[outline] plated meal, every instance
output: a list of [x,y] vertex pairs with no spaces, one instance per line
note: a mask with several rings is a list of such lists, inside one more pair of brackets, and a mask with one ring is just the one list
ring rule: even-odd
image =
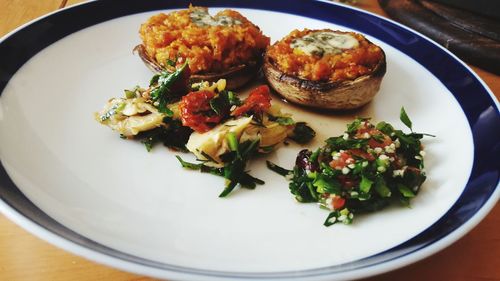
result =
[[[442,250],[474,227],[496,203],[500,195],[496,173],[497,135],[493,129],[498,122],[498,102],[482,81],[464,64],[445,49],[417,33],[375,15],[332,2],[291,0],[281,6],[272,1],[235,1],[208,10],[180,2],[140,1],[118,7],[110,1],[91,1],[41,18],[0,39],[5,77],[0,81],[0,150],[1,164],[0,211],[28,230],[66,250],[107,265],[167,280],[257,279],[340,280],[362,278],[398,268]],[[251,49],[260,55],[248,63],[260,67],[247,82],[229,83],[246,63],[242,60],[223,68],[197,72],[189,67],[192,59],[173,48],[167,59],[148,56],[139,30],[163,11],[163,19],[184,13],[186,31],[204,29],[229,40],[269,38],[260,42],[262,48]],[[290,39],[288,49],[274,57],[284,60],[281,70],[274,60],[274,69],[288,81],[299,81],[304,85],[327,85],[326,72],[352,75],[352,80],[338,75],[341,81],[362,82],[363,76],[376,77],[375,57],[387,64],[379,90],[367,104],[354,109],[320,107],[292,101],[273,82],[266,74],[265,59],[274,47]],[[249,36],[233,36],[242,19],[225,9],[236,11],[250,22],[245,28],[259,27],[261,36],[248,31]],[[175,37],[179,47],[197,46],[204,50],[226,45]],[[349,67],[342,67],[341,58],[373,48],[373,63],[362,62],[366,54],[347,60]],[[149,31],[161,42],[168,23],[160,20]],[[366,135],[350,130],[366,121],[376,128]],[[311,67],[295,72],[284,66],[295,59],[309,61],[290,65]],[[43,37],[33,37],[33,30],[46,30]],[[258,46],[232,40],[227,45]],[[196,77],[215,73],[212,80]],[[209,24],[194,25],[190,18]],[[153,52],[169,49],[166,43]],[[107,44],[88,44],[106,39]]]
[[[187,10],[155,15],[140,27],[140,32],[143,43],[135,48],[146,65],[156,72],[147,88],[136,87],[125,91],[125,98],[111,98],[101,112],[95,114],[96,120],[116,131],[124,138],[137,139],[145,143],[148,152],[157,141],[169,147],[193,153],[200,163],[190,163],[176,156],[184,168],[213,174],[226,178],[225,188],[218,196],[225,197],[237,186],[253,189],[265,182],[247,172],[247,162],[257,155],[273,151],[288,139],[304,145],[314,138],[316,132],[304,122],[296,122],[292,116],[271,103],[271,93],[268,85],[261,85],[251,90],[247,98],[243,100],[232,89],[244,86],[259,70],[264,56],[263,71],[270,85],[283,97],[299,105],[327,109],[353,109],[368,103],[378,91],[386,68],[385,54],[382,49],[369,41],[361,34],[327,29],[294,31],[271,46],[259,28],[235,10],[224,10],[211,17],[207,8],[190,6]],[[370,123],[368,118],[358,118],[348,125],[348,129],[342,136],[326,139],[326,146],[313,151],[306,149],[299,152],[294,170],[287,170],[269,162],[268,167],[291,180],[290,189],[298,202],[316,202],[331,212],[324,224],[328,226],[337,222],[350,223],[355,213],[379,210],[397,200],[409,206],[409,199],[415,196],[426,177],[423,168],[422,134],[413,133],[407,134],[382,121],[375,126]],[[411,130],[411,122],[402,108],[401,119]],[[239,74],[245,68],[245,76],[225,76],[236,68]]]

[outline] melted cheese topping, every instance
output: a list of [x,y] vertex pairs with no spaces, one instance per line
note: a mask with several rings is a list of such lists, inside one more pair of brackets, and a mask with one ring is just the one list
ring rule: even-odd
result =
[[190,18],[193,23],[200,27],[209,26],[231,26],[241,24],[243,23],[240,20],[227,16],[222,15],[220,16],[213,17],[209,15],[207,10],[203,9],[194,9],[190,14]]
[[300,50],[300,51],[309,55],[315,55],[321,57],[326,54],[337,54],[342,52],[342,50],[355,48],[359,46],[359,42],[356,38],[349,34],[336,33],[332,32],[321,31],[308,34],[300,38],[293,39],[290,45],[291,48]]
[[225,72],[230,68],[258,60],[269,44],[270,38],[262,34],[261,30],[237,11],[226,9],[219,12],[212,18],[206,8],[192,6],[187,9],[172,12],[167,14],[161,13],[151,17],[141,25],[140,34],[148,55],[165,68],[167,60],[176,61],[179,55],[187,60],[192,74]]

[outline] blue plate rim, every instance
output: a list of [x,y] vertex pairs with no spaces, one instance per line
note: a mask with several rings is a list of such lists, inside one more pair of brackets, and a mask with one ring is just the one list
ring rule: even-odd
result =
[[[387,259],[381,263],[370,264],[353,270],[332,271],[327,268],[307,270],[295,272],[259,273],[223,272],[202,270],[173,266],[165,269],[172,273],[189,276],[226,277],[231,277],[247,279],[260,278],[271,278],[275,279],[288,278],[312,278],[324,276],[341,276],[347,274],[351,276],[354,271],[358,271],[358,277],[368,276],[366,272],[364,274],[360,273],[367,268],[373,273],[379,273],[395,268],[390,264],[395,262],[402,266],[423,258],[436,252],[452,243],[464,235],[471,229],[480,222],[496,203],[500,196],[498,177],[498,166],[496,172],[496,184],[491,186],[489,195],[477,210],[477,211],[465,220],[465,224],[461,225],[432,243],[408,253],[408,256],[400,256],[393,259]],[[34,206],[37,209],[26,211],[25,209],[9,204],[9,200],[5,200],[5,188],[13,188],[18,190],[15,196],[9,198],[21,198],[24,196],[16,186],[12,182],[8,176],[2,162],[0,173],[0,203],[0,210],[10,218],[34,234],[52,242],[59,239],[64,239],[55,244],[77,254],[84,252],[89,249],[89,245],[99,244],[84,237],[78,237],[78,239],[67,239],[60,235],[59,230],[50,229],[45,225],[38,222],[39,216],[46,216],[45,220],[56,222]],[[454,55],[439,45],[423,35],[397,23],[369,12],[345,5],[341,5],[325,1],[298,1],[291,1],[293,5],[323,3],[332,7],[340,7],[344,9],[360,13],[384,23],[389,23],[419,37],[441,50],[464,70],[475,79],[473,82],[477,82],[488,95],[491,100],[492,105],[496,112],[493,117],[493,122],[498,122],[499,116],[498,110],[499,104],[496,98],[486,85],[466,64],[462,62]],[[89,7],[93,5],[99,7],[99,3],[93,2],[87,2],[56,11],[40,18],[34,20],[16,29],[0,39],[0,49],[9,38],[30,27],[38,25],[46,19],[62,13],[76,11],[81,7]],[[93,256],[97,261],[126,270],[128,268],[117,266],[115,262],[109,259],[117,259],[130,265],[137,265],[136,261],[131,261],[119,254],[111,255],[106,251],[97,251]],[[264,1],[255,1],[255,7],[246,7],[249,3],[241,4],[245,1],[221,1],[215,5],[207,5],[215,7],[239,7],[261,9]],[[160,6],[164,9],[183,7],[187,6],[187,2],[179,1],[172,1],[170,7],[164,3],[160,5],[159,1],[154,2],[155,8]],[[145,260],[147,268],[155,267],[155,262]],[[196,2],[208,3],[212,3],[209,1],[190,1],[194,4],[199,4]],[[332,23],[340,24],[351,28],[358,29],[355,27],[335,22]],[[352,263],[348,263],[340,266],[349,268]],[[495,142],[499,144],[499,136],[495,135]],[[378,39],[392,46],[393,45],[380,38],[375,36]],[[429,248],[428,246],[436,243],[438,247]],[[1,92],[8,81],[6,80],[4,85],[0,85]],[[159,270],[165,270],[164,266],[160,266]],[[360,31],[366,34],[373,35],[368,32]],[[390,250],[396,251],[399,246]],[[494,155],[500,156],[496,150]],[[33,52],[34,56],[40,50]],[[146,11],[159,10],[157,9],[150,9]],[[114,1],[100,1],[109,3]],[[469,119],[469,126],[473,127]],[[130,14],[140,13],[145,11],[136,12]],[[50,46],[53,42],[42,48]],[[0,72],[2,72],[2,68],[0,64]],[[467,185],[469,185],[471,180],[469,179]],[[405,258],[406,262],[400,262]],[[138,269],[136,272],[144,271]],[[89,251],[96,251],[94,248]],[[474,177],[473,172],[470,177]],[[102,247],[107,248],[106,246],[100,245]],[[75,32],[81,29],[71,31]],[[222,2],[227,4],[221,5]],[[430,70],[424,65],[429,72]],[[462,103],[459,102],[462,108]],[[24,197],[24,200],[29,200]],[[285,12],[281,10],[278,12]],[[5,81],[0,80],[1,83]]]

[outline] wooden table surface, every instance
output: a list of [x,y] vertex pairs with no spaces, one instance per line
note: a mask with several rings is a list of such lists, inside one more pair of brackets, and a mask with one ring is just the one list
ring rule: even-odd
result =
[[[124,272],[104,266],[66,252],[41,240],[27,232],[0,215],[0,280],[156,280]],[[488,216],[472,231],[448,248],[424,260],[392,272],[366,279],[366,281],[387,280],[500,280],[500,206],[498,203]],[[83,1],[79,0],[1,0],[0,5],[0,36],[4,35],[18,26],[37,17],[56,10]],[[499,99],[500,96],[500,77],[472,66],[476,72],[486,83]],[[374,0],[362,0],[357,3],[358,7],[386,16]]]

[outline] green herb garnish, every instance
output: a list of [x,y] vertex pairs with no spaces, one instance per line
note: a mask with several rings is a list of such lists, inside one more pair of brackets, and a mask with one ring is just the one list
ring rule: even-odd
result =
[[241,105],[241,100],[231,91],[227,91],[225,90],[220,92],[217,96],[211,99],[209,103],[212,110],[218,115],[225,115],[229,114],[229,112],[230,108],[234,105],[239,106],[237,105]]
[[270,121],[273,121],[278,123],[278,124],[286,126],[293,125],[295,124],[295,121],[290,117],[285,117],[279,116],[277,117],[269,114],[268,117]]
[[154,76],[153,77],[150,82],[150,86],[157,84],[150,93],[151,99],[154,103],[160,112],[172,117],[173,113],[167,106],[170,102],[171,103],[180,97],[171,92],[171,88],[174,84],[182,75],[188,64],[187,60],[181,67],[177,69],[173,72],[164,71],[161,73]]
[[266,164],[269,169],[283,176],[288,176],[294,173],[292,172],[294,171],[286,169],[275,164],[269,161],[266,161]]
[[315,131],[304,122],[297,122],[293,131],[293,133],[289,138],[300,144],[304,144],[309,142],[310,141],[314,138],[316,134]]
[[[423,156],[421,140],[425,134],[411,132],[406,134],[401,130],[397,130],[391,125],[385,122],[380,122],[375,126],[370,123],[368,118],[357,118],[347,126],[345,133],[341,136],[328,138],[324,146],[314,151],[302,150],[298,155],[293,170],[288,170],[269,162],[267,164],[268,168],[290,180],[288,187],[298,202],[317,202],[321,207],[331,210],[323,225],[329,226],[339,222],[346,224],[351,223],[355,214],[380,210],[394,202],[400,202],[403,206],[408,206],[411,198],[415,197],[426,178],[424,169]],[[413,124],[402,107],[400,116],[401,121],[411,130]]]
[[132,99],[136,97],[136,92],[134,91],[125,89],[124,91],[125,93],[125,97],[128,99]]
[[412,129],[412,123],[407,114],[403,106],[400,111],[400,119],[411,131]]
[[144,144],[147,151],[151,151],[155,144],[162,143],[166,146],[170,148],[182,151],[187,151],[185,146],[192,132],[191,128],[182,126],[181,120],[176,120],[166,116],[163,120],[165,126],[158,127],[154,129],[147,131],[139,133],[135,138],[139,140]]
[[198,164],[186,162],[178,156],[176,156],[183,167],[195,170],[199,170],[202,172],[206,172],[226,178],[226,184],[224,190],[220,193],[219,197],[224,197],[231,193],[238,184],[244,188],[254,189],[258,183],[259,186],[265,183],[261,180],[252,176],[245,171],[246,164],[252,156],[256,154],[259,146],[259,140],[255,140],[253,141],[249,140],[239,144],[234,133],[229,133],[227,136],[227,140],[231,151],[228,152],[221,156],[224,162],[224,166],[221,168],[210,167],[203,163]]

